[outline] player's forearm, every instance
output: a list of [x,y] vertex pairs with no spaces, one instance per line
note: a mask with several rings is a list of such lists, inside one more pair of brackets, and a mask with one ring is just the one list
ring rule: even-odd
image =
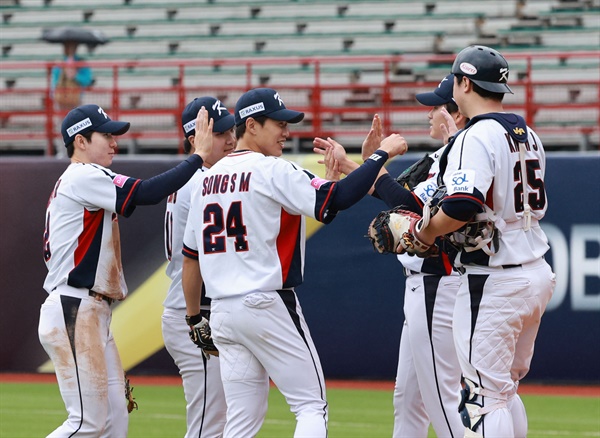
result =
[[385,202],[389,208],[392,208],[401,205],[406,206],[406,209],[421,214],[422,212],[422,208],[418,203],[413,193],[402,186],[386,172],[377,179],[377,180],[374,186],[379,198]]
[[182,284],[184,296],[186,304],[186,314],[190,316],[196,315],[200,313],[201,293],[203,280],[201,275],[198,260],[183,256]]
[[348,158],[347,159],[341,162],[340,163],[340,170],[343,174],[348,175],[360,167],[360,165],[354,161]]
[[135,205],[155,205],[172,193],[180,189],[202,166],[203,161],[201,157],[197,155],[192,155],[184,161],[173,168],[163,173],[141,182],[135,194],[134,201]]
[[374,182],[388,157],[387,151],[378,150],[368,159],[357,169],[345,178],[337,183],[337,188],[335,196],[332,201],[331,205],[332,209],[338,211],[346,209],[352,206],[365,196],[371,189]]
[[419,240],[427,244],[433,244],[436,238],[447,234],[457,230],[467,223],[452,218],[444,213],[441,208],[431,219],[427,227],[419,230],[418,235]]

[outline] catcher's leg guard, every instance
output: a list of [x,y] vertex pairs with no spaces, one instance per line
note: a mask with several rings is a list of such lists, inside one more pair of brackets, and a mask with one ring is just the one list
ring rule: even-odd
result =
[[[464,387],[461,391],[461,399],[458,410],[461,416],[462,421],[468,431],[475,432],[483,420],[484,415],[495,410],[506,407],[506,396],[481,388],[475,383],[467,378],[463,378]],[[487,405],[483,405],[484,398],[491,398],[491,404]],[[465,436],[482,436],[478,434],[470,435],[465,434]]]

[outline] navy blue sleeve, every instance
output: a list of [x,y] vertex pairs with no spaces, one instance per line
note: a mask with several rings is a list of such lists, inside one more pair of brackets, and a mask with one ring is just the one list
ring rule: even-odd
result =
[[336,188],[335,195],[332,200],[330,206],[334,211],[344,210],[352,206],[365,196],[369,191],[381,169],[388,158],[388,154],[381,150],[376,150],[373,155],[364,162],[361,166],[351,173],[345,178],[336,183]]
[[394,179],[387,173],[378,178],[375,184],[375,187],[380,199],[384,201],[389,208],[393,208],[402,205],[408,210],[422,215],[422,205],[417,200],[413,193],[405,188]]
[[458,193],[445,197],[442,201],[440,207],[448,217],[461,221],[470,221],[476,214],[484,211],[484,196],[479,190],[475,189],[474,194],[468,194]]
[[175,167],[165,172],[146,180],[142,180],[138,186],[133,199],[133,204],[138,205],[153,205],[157,204],[172,193],[180,189],[194,175],[196,171],[202,167],[203,160],[199,155],[193,154]]

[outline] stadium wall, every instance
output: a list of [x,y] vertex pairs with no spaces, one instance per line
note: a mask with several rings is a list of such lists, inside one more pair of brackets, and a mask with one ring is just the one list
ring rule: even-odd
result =
[[[402,309],[404,280],[399,264],[392,255],[376,255],[364,235],[369,221],[384,205],[373,198],[364,198],[357,206],[340,214],[332,224],[317,229],[308,240],[305,281],[297,290],[314,339],[320,353],[326,376],[332,378],[393,379],[396,369],[398,345],[403,319]],[[543,225],[552,246],[546,257],[555,270],[558,280],[555,294],[543,319],[528,380],[597,383],[600,379],[600,350],[593,348],[600,336],[600,206],[597,193],[600,182],[600,155],[554,155],[548,156],[547,185],[549,208]],[[55,182],[67,165],[67,160],[47,158],[6,158],[0,160],[0,270],[2,281],[0,285],[0,372],[32,372],[43,370],[48,358],[38,342],[37,331],[39,308],[47,295],[42,286],[46,272],[42,257],[42,236],[47,198]],[[150,348],[137,359],[124,358],[124,366],[132,372],[140,374],[177,374],[176,369],[161,343],[159,328],[140,332],[141,321],[151,319],[160,325],[160,313],[151,313],[141,306],[151,301],[155,309],[160,309],[166,289],[151,280],[164,266],[162,242],[163,203],[153,207],[141,207],[128,219],[120,218],[123,263],[131,295],[129,299],[116,306],[113,327],[125,325],[127,334],[141,340],[151,338],[158,347]],[[117,159],[112,167],[117,172],[145,178],[172,167],[179,160],[171,157],[165,159],[153,157],[146,159]],[[394,176],[419,157],[407,156],[392,161],[388,168]],[[123,355],[129,354],[130,348],[123,348],[114,333]],[[121,312],[130,303],[139,308]]]

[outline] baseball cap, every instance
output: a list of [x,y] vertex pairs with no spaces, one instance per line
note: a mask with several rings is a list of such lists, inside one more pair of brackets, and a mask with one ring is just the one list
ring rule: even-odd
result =
[[222,103],[221,100],[208,96],[198,97],[188,103],[182,113],[181,120],[183,131],[186,138],[191,135],[195,135],[196,120],[199,111],[203,105],[208,113],[209,117],[213,119],[213,132],[226,132],[234,126],[234,117]]
[[124,134],[130,129],[130,122],[115,121],[111,120],[106,113],[100,106],[93,104],[86,104],[78,107],[70,111],[63,120],[61,127],[61,132],[65,145],[67,145],[72,142],[77,134],[83,134],[92,131],[103,133],[109,133],[115,135],[120,135]]
[[432,92],[420,93],[415,96],[416,100],[422,104],[428,106],[440,106],[453,101],[453,91],[454,75],[450,74],[443,78],[436,89]]
[[289,123],[297,123],[303,120],[305,113],[287,109],[280,96],[276,90],[269,88],[255,88],[242,95],[237,102],[235,108],[235,123],[237,127],[242,124],[250,117],[266,116],[271,119],[279,121],[285,121]]
[[467,77],[473,82],[485,90],[496,93],[513,93],[507,84],[509,73],[508,61],[497,51],[489,47],[477,45],[472,45],[462,50],[456,57],[451,70],[452,73],[462,75]]

